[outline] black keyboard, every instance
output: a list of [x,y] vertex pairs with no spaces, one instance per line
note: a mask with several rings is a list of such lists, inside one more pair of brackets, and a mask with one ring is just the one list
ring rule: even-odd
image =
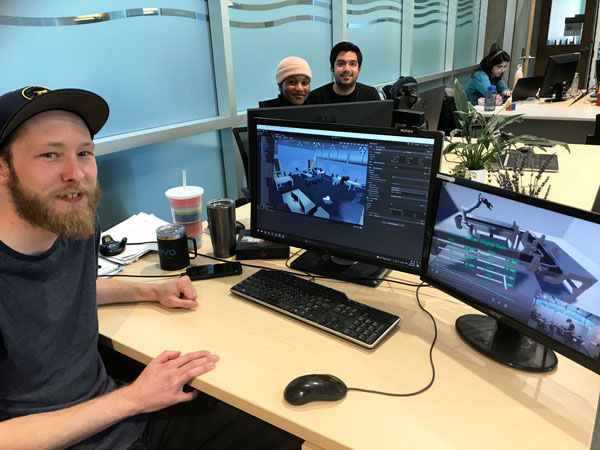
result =
[[290,273],[274,270],[262,269],[231,288],[232,293],[273,309],[368,348],[374,348],[399,323],[400,317],[349,299],[344,293],[300,278]]

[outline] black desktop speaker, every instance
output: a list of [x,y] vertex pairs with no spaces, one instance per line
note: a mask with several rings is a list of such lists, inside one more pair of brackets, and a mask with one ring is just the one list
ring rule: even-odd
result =
[[237,242],[235,252],[237,260],[258,259],[287,259],[289,256],[289,246],[287,245],[253,237],[250,230],[241,230]]
[[422,111],[403,109],[397,109],[393,111],[393,122],[396,127],[414,127],[421,128],[425,126],[425,113]]

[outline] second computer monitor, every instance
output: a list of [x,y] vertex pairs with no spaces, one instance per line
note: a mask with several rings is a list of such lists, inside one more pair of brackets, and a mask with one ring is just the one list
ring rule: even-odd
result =
[[546,100],[555,102],[564,101],[563,95],[564,83],[571,82],[575,74],[580,57],[580,53],[565,53],[567,54],[553,55],[549,57],[544,76],[542,86],[540,90],[540,97],[555,97],[551,100]]
[[392,122],[393,100],[375,100],[373,101],[308,105],[281,107],[248,109],[247,113],[248,125],[257,117],[292,120],[309,122],[330,123],[371,126],[380,127],[392,127]]
[[600,374],[600,267],[600,241],[596,238],[600,233],[600,215],[467,180],[440,175],[431,198],[433,215],[428,222],[422,279],[486,314],[467,314],[456,321],[456,331],[472,347],[489,357],[512,367],[538,372],[553,370],[557,363],[553,349]]

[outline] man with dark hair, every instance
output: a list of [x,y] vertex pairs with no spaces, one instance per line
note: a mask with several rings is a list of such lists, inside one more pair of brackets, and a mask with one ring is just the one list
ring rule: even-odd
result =
[[311,92],[307,101],[308,104],[317,104],[351,102],[375,100],[379,100],[380,96],[375,88],[357,82],[358,76],[361,70],[363,57],[359,48],[350,42],[342,41],[335,45],[330,52],[330,69],[334,77],[334,81],[318,88]]
[[[95,208],[100,198],[93,138],[108,119],[108,104],[93,92],[77,89],[50,90],[36,85],[0,95],[0,448],[156,449],[161,448],[200,448],[207,443],[217,449],[239,446],[235,439],[255,432],[264,440],[276,435],[275,442],[299,447],[298,439],[198,392],[183,391],[187,382],[213,369],[220,358],[204,350],[183,355],[177,351],[165,351],[151,361],[132,384],[121,387],[108,375],[97,348],[98,332],[97,304],[139,301],[155,301],[168,308],[195,308],[197,294],[189,278],[183,277],[161,284],[144,284],[96,279],[100,230]],[[196,405],[186,412],[180,407]],[[167,420],[166,412],[176,419]],[[198,419],[191,426],[188,419]]]

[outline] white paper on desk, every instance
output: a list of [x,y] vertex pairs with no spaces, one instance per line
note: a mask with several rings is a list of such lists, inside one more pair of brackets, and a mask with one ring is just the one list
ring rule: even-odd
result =
[[[136,261],[142,256],[148,252],[157,250],[156,239],[156,228],[169,223],[153,215],[141,212],[131,217],[102,233],[102,236],[110,235],[114,241],[119,241],[126,236],[128,242],[123,253],[116,256],[103,258],[118,264],[129,264]],[[138,242],[154,242],[150,244],[134,245],[128,244]]]
[[99,256],[98,261],[98,276],[103,276],[114,275],[122,272],[123,266],[108,260],[101,256]]

